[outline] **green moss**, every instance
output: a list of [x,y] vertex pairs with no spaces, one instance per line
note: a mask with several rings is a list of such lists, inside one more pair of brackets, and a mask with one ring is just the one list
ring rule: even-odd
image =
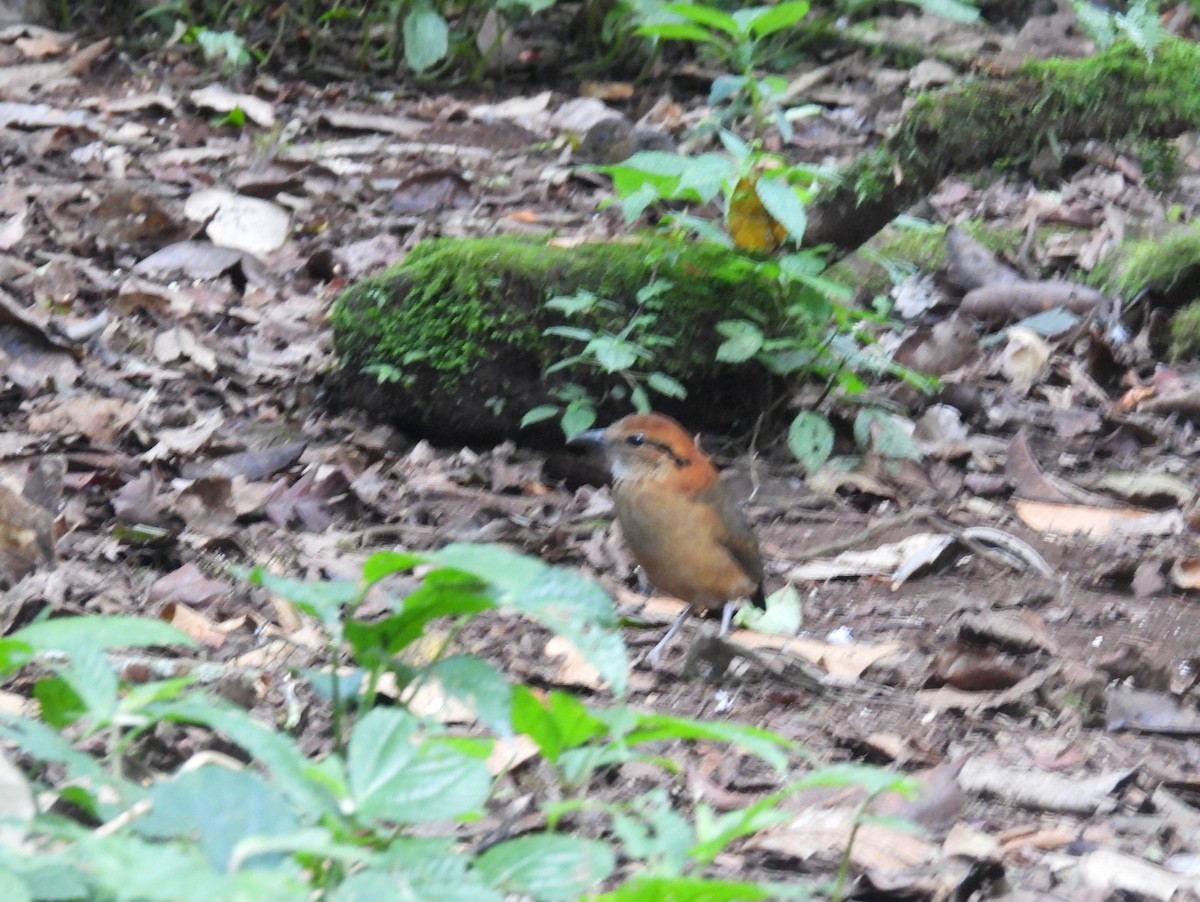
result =
[[[892,285],[891,270],[912,270],[929,273],[946,266],[945,225],[938,225],[928,228],[899,227],[892,223],[876,235],[862,248],[832,266],[827,274],[831,279],[856,286],[861,297],[888,293]],[[968,221],[960,224],[972,237],[988,249],[998,254],[1014,254],[1024,238],[1024,231],[1016,228],[987,228],[979,221]]]
[[949,173],[982,170],[1003,157],[1008,165],[1027,165],[1043,148],[1055,142],[1066,143],[1092,138],[1110,142],[1120,138],[1141,141],[1169,137],[1200,127],[1200,91],[1194,74],[1200,70],[1200,47],[1190,41],[1168,38],[1162,43],[1152,64],[1129,42],[1120,43],[1088,59],[1029,61],[1008,78],[972,80],[950,89],[917,95],[893,134],[881,146],[861,156],[844,171],[840,186],[821,199],[821,207],[838,211],[845,222],[827,230],[839,245],[870,235]]
[[1171,336],[1169,355],[1172,360],[1193,359],[1200,354],[1200,302],[1194,302],[1176,312],[1171,322],[1170,332]]
[[347,367],[386,366],[407,374],[417,371],[439,374],[442,387],[453,390],[461,377],[511,351],[534,358],[539,369],[579,349],[563,340],[542,335],[546,326],[564,321],[543,306],[546,299],[586,289],[619,305],[618,314],[596,313],[596,321],[572,324],[619,331],[638,307],[636,292],[656,279],[669,281],[671,289],[654,300],[655,333],[673,336],[677,344],[657,365],[664,372],[685,380],[715,366],[716,321],[733,317],[751,317],[770,327],[780,318],[784,300],[776,284],[757,276],[754,262],[716,245],[680,244],[650,237],[635,243],[592,243],[570,248],[551,247],[542,241],[508,236],[465,240],[439,239],[420,243],[399,266],[351,286],[336,303],[332,315],[336,350]]
[[1200,222],[1186,227],[1178,227],[1152,238],[1127,241],[1118,250],[1103,271],[1100,283],[1102,290],[1130,299],[1145,290],[1151,290],[1164,294],[1171,294],[1187,285],[1195,284],[1200,273]]

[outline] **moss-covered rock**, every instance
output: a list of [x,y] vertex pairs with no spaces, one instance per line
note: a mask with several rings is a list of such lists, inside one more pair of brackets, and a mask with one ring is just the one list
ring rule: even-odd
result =
[[[573,368],[547,376],[547,366],[579,352],[581,343],[543,333],[548,326],[568,325],[619,333],[639,311],[654,317],[647,331],[674,339],[672,347],[660,349],[648,368],[675,378],[688,388],[687,400],[658,405],[699,428],[723,428],[752,423],[767,405],[771,378],[754,363],[734,367],[716,362],[715,352],[722,339],[714,327],[723,319],[740,318],[757,321],[770,333],[781,323],[786,300],[777,282],[763,277],[753,261],[716,245],[674,243],[653,237],[630,243],[597,243],[565,248],[526,238],[493,237],[466,240],[436,239],[417,245],[400,265],[350,287],[336,303],[332,315],[335,347],[342,364],[334,383],[340,400],[365,408],[404,429],[440,441],[485,442],[517,435],[521,418],[530,408],[553,401],[554,390],[569,381],[582,383],[597,397],[609,386],[602,375]],[[614,303],[613,311],[596,306],[584,318],[567,319],[544,302],[585,289]],[[641,304],[638,291],[657,279],[670,287]],[[561,441],[556,425],[546,424],[528,438]],[[629,411],[628,402],[600,411],[605,418]]]

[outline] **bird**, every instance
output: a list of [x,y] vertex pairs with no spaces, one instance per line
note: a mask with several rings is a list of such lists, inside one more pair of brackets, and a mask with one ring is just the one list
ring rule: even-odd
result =
[[592,125],[585,134],[577,151],[578,159],[596,164],[614,165],[622,162],[634,154],[643,151],[675,152],[676,147],[671,137],[663,132],[653,129],[636,127],[625,117],[608,117]]
[[723,608],[720,636],[727,634],[736,599],[747,597],[759,608],[765,608],[763,563],[758,542],[743,512],[728,494],[711,459],[680,423],[664,414],[631,414],[604,428],[585,431],[567,443],[572,447],[600,449],[609,467],[615,515],[630,551],[652,585],[688,604],[647,657],[648,664],[657,667],[664,649],[685,621],[696,610],[714,611]]

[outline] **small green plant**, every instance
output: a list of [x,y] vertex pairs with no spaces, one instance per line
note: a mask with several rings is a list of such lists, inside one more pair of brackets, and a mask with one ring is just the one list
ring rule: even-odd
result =
[[[666,200],[703,206],[721,201],[726,212],[722,221],[704,220],[683,211],[662,217],[667,226],[688,231],[704,239],[758,253],[752,262],[759,275],[783,285],[789,299],[783,317],[768,334],[762,322],[746,317],[725,319],[715,326],[723,339],[715,353],[719,363],[742,364],[754,360],[779,377],[813,376],[851,397],[865,391],[868,377],[887,375],[901,378],[923,390],[930,390],[935,381],[903,368],[875,350],[873,330],[886,322],[879,312],[851,307],[852,289],[827,277],[822,249],[798,247],[807,226],[806,205],[816,184],[829,176],[813,167],[790,165],[725,131],[720,133],[723,150],[694,157],[658,152],[642,152],[619,164],[603,167],[611,176],[625,217],[632,221],[653,204]],[[790,450],[810,471],[820,467],[832,451],[834,433],[825,415],[805,410],[792,423],[787,437]],[[779,246],[790,247],[778,256],[765,256]]]
[[[692,42],[715,54],[734,73],[713,80],[708,103],[715,108],[724,106],[722,121],[727,122],[748,115],[755,134],[760,136],[767,123],[773,123],[787,139],[792,133],[789,113],[783,105],[788,80],[778,76],[759,77],[758,71],[772,52],[771,37],[796,24],[807,15],[810,6],[807,0],[786,0],[778,5],[743,8],[728,14],[717,7],[700,3],[673,3],[663,6],[661,15],[668,17],[666,21],[651,21],[639,27],[637,33],[648,37]],[[811,109],[801,115],[811,114]]]
[[[537,406],[526,413],[521,422],[523,427],[559,416],[562,428],[568,440],[590,428],[596,420],[597,408],[608,400],[627,401],[640,413],[651,410],[650,392],[673,398],[686,398],[686,390],[677,380],[653,368],[656,357],[661,351],[674,346],[674,338],[653,332],[656,324],[655,303],[670,287],[670,283],[659,279],[642,288],[637,295],[638,308],[620,331],[598,331],[583,325],[548,326],[543,333],[583,344],[579,353],[560,359],[546,369],[546,375],[566,370],[592,371],[617,380],[609,383],[599,398],[578,382],[567,383],[555,392],[559,403]],[[618,304],[582,289],[573,295],[550,298],[545,306],[562,314],[565,318],[587,321],[601,312],[611,317],[622,313]]]
[[[254,569],[248,577],[314,619],[325,637],[328,666],[296,674],[328,701],[333,714],[332,750],[316,758],[299,741],[209,693],[190,675],[133,684],[123,681],[107,654],[120,648],[194,646],[184,634],[161,622],[129,617],[65,617],[37,622],[0,640],[0,676],[31,685],[36,712],[0,715],[0,736],[19,753],[24,773],[7,761],[0,881],[5,900],[134,899],[143,902],[294,902],[404,899],[497,902],[513,896],[544,902],[579,899],[608,900],[809,898],[814,886],[714,879],[705,871],[728,844],[793,816],[780,805],[793,792],[816,785],[862,785],[870,792],[910,788],[903,778],[871,768],[812,768],[796,743],[764,729],[642,712],[620,703],[627,667],[611,601],[596,585],[564,569],[495,546],[453,545],[423,556],[386,551],[366,558],[359,581],[298,581]],[[570,639],[619,696],[615,704],[591,707],[569,693],[512,685],[493,667],[470,656],[448,654],[459,629],[485,609],[521,613]],[[657,767],[669,782],[681,769],[663,743],[725,743],[761,759],[785,785],[746,809],[718,812],[701,802],[686,815],[661,788],[624,803],[598,800],[603,773],[628,761]],[[494,842],[471,827],[506,783],[487,763],[502,739],[527,736],[552,784],[538,799],[547,827]],[[407,708],[417,689],[431,685],[470,704],[484,728],[466,736]],[[169,775],[152,766],[182,724],[190,737],[220,736],[226,755],[202,752]],[[581,836],[575,812],[599,813],[608,820],[600,835]],[[414,590],[393,597],[390,582],[417,567],[424,572]],[[359,617],[364,598],[381,593],[392,602],[383,616]],[[610,890],[619,854],[629,862],[628,879]],[[409,653],[432,640],[438,649],[421,663]],[[385,697],[378,691],[387,673],[394,678],[399,695]],[[143,739],[159,750],[150,761],[140,756]],[[787,779],[797,765],[811,768],[803,777]]]

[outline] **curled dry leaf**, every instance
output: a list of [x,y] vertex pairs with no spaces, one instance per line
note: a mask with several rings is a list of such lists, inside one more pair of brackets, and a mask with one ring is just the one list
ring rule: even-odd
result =
[[263,199],[243,196],[219,189],[205,189],[192,194],[185,204],[184,213],[191,221],[206,222],[206,234],[217,245],[244,251],[257,256],[263,256],[283,246],[288,236],[290,221],[288,213],[281,207]]
[[190,101],[199,108],[212,110],[222,114],[228,114],[239,108],[252,121],[265,128],[272,128],[275,123],[275,112],[270,103],[252,95],[235,93],[220,85],[215,84],[191,92],[188,96]]
[[1050,357],[1052,349],[1048,342],[1032,330],[1014,326],[1008,330],[1008,342],[1001,353],[999,361],[1000,371],[1008,381],[1018,388],[1027,389],[1036,381],[1043,372]]
[[1137,508],[1108,508],[1085,505],[1032,501],[1018,499],[1013,501],[1014,512],[1025,524],[1041,532],[1062,535],[1077,535],[1096,540],[1102,540],[1115,535],[1138,536],[1158,536],[1179,534],[1183,528],[1183,517],[1179,511],[1158,512]]

